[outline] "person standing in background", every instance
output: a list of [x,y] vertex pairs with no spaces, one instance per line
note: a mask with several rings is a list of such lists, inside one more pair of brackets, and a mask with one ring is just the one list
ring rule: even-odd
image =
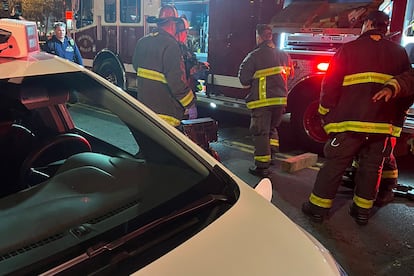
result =
[[[181,49],[185,67],[186,77],[189,86],[192,90],[194,92],[195,85],[194,84],[194,79],[192,76],[195,67],[198,63],[197,59],[194,53],[190,51],[190,50],[187,46],[188,33],[189,29],[189,23],[185,17],[180,17],[179,21],[177,21],[176,26],[176,33],[175,37],[179,43]],[[196,119],[198,116],[198,114],[195,100],[192,105],[185,110],[185,115],[190,119]],[[194,93],[194,97],[196,96]]]
[[56,22],[54,25],[54,35],[46,42],[45,46],[44,51],[61,57],[76,63],[83,66],[83,60],[78,47],[73,39],[66,36],[66,24],[62,22]]
[[257,47],[246,56],[242,62],[239,69],[238,76],[241,83],[245,88],[250,88],[250,92],[246,97],[247,108],[251,110],[251,114],[250,131],[253,136],[253,141],[255,149],[254,154],[254,159],[255,165],[249,168],[249,172],[254,175],[265,177],[269,175],[269,168],[274,155],[278,152],[279,144],[279,139],[277,129],[280,125],[287,102],[287,78],[293,74],[293,66],[289,55],[276,47],[273,41],[272,29],[269,25],[259,24],[256,28],[256,39]]

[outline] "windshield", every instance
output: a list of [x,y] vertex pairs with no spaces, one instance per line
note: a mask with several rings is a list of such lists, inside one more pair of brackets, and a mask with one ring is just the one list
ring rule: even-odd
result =
[[[0,144],[2,156],[0,166],[2,177],[0,208],[1,223],[0,272],[40,273],[102,245],[118,240],[129,233],[142,229],[157,222],[157,235],[135,235],[134,252],[145,252],[145,257],[134,263],[135,269],[158,257],[201,230],[232,206],[238,195],[237,185],[216,167],[211,167],[205,162],[187,145],[188,141],[178,139],[144,111],[134,104],[135,100],[119,89],[97,80],[92,73],[85,71],[69,73],[6,79],[0,80]],[[196,204],[208,196],[221,199],[208,204]],[[193,212],[182,212],[195,204],[204,208],[190,208]],[[174,216],[178,212],[186,215]],[[57,253],[59,261],[54,259]]]

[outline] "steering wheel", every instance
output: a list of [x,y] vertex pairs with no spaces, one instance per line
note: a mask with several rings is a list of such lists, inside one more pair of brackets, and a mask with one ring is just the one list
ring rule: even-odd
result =
[[24,161],[21,167],[19,175],[19,185],[23,187],[29,187],[39,183],[49,178],[49,175],[36,168],[42,167],[46,167],[53,162],[66,159],[72,155],[83,152],[91,152],[91,146],[87,139],[77,134],[71,133],[66,133],[64,134],[60,134],[54,137],[31,152]]

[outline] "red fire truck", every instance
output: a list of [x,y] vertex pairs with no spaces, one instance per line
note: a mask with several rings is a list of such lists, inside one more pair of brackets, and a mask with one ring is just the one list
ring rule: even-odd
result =
[[[206,81],[206,90],[197,91],[198,104],[211,108],[220,109],[243,114],[250,114],[243,100],[248,91],[242,88],[237,77],[239,65],[247,53],[255,47],[255,26],[259,23],[268,23],[272,25],[278,45],[290,53],[295,65],[295,77],[289,81],[289,93],[285,127],[281,128],[281,148],[285,147],[283,137],[294,135],[300,149],[320,153],[323,145],[318,139],[311,138],[304,126],[314,102],[318,100],[321,81],[330,59],[340,45],[354,39],[360,34],[363,16],[371,9],[380,9],[389,13],[391,18],[390,39],[402,44],[409,50],[414,39],[411,23],[413,16],[413,1],[401,0],[372,1],[338,0],[323,1],[269,0],[136,0],[72,0],[72,10],[74,15],[71,33],[75,39],[84,57],[85,65],[132,94],[137,93],[135,86],[135,74],[131,62],[136,42],[141,37],[149,32],[153,25],[146,23],[146,16],[157,16],[159,7],[163,4],[174,4],[181,14],[185,14],[194,28],[191,33],[196,37],[197,55],[203,61],[208,61],[210,65],[210,73]],[[413,122],[408,119],[405,131],[409,137],[414,131]]]

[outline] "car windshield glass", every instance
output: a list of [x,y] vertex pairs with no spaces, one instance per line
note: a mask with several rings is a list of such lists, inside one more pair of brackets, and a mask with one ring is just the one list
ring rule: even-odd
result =
[[163,253],[155,247],[168,240],[168,250],[195,234],[228,209],[237,199],[237,185],[216,167],[212,167],[195,152],[203,149],[188,146],[189,138],[177,136],[159,122],[155,115],[136,104],[136,100],[120,89],[101,80],[88,70],[61,74],[33,76],[0,80],[0,144],[2,156],[0,167],[2,175],[0,206],[1,223],[0,271],[40,272],[54,268],[46,261],[58,253],[69,258],[75,256],[98,244],[111,242],[159,219],[164,218],[209,195],[224,196],[226,200],[180,218],[179,222],[174,221],[175,227],[182,224],[187,226],[178,228],[179,237],[170,237],[158,240],[170,227],[158,226],[158,236],[144,237],[136,247],[144,246],[149,256],[140,266]]

